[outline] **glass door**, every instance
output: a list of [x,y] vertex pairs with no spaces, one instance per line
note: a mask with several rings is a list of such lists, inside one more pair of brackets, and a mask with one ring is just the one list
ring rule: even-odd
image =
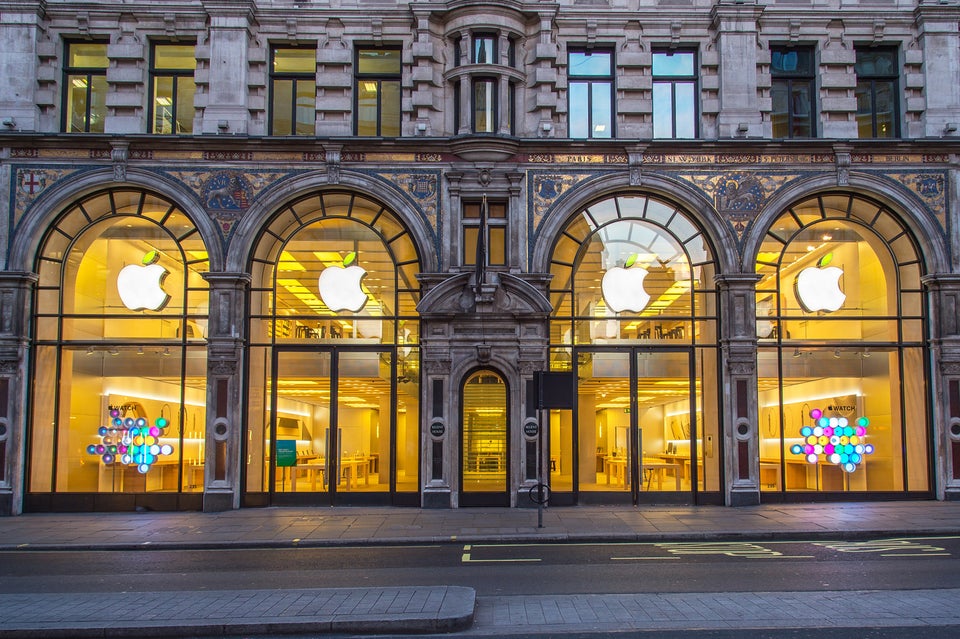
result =
[[491,371],[479,371],[468,378],[462,390],[461,485],[460,505],[509,506],[508,484],[509,455],[507,390],[503,378]]
[[296,493],[328,493],[330,478],[336,476],[336,469],[332,467],[330,453],[333,438],[331,434],[331,373],[332,353],[328,351],[298,351],[276,350],[273,373],[267,381],[270,397],[270,426],[265,444],[269,460],[270,491],[275,496]]

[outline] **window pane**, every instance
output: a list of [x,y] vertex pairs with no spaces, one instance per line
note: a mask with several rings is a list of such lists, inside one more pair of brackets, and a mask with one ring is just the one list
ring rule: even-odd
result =
[[595,52],[591,53],[583,52],[571,52],[569,55],[569,67],[568,74],[571,76],[611,76],[612,55],[608,52]]
[[771,115],[774,138],[784,138],[789,137],[788,118],[788,86],[786,82],[782,81],[773,81],[771,88],[771,100],[772,104]]
[[679,83],[675,84],[676,96],[676,138],[694,138],[696,135],[696,114],[694,90],[695,86],[693,83]]
[[477,64],[492,64],[496,63],[495,59],[496,45],[494,36],[474,36],[474,49],[473,47],[474,57],[473,62]]
[[272,119],[272,133],[275,135],[290,135],[292,131],[291,113],[292,109],[293,80],[275,80],[273,84]]
[[316,73],[316,50],[311,48],[291,48],[289,49],[276,49],[274,52],[273,71],[277,73]]
[[896,58],[897,52],[893,49],[870,49],[866,50],[858,49],[856,52],[855,72],[858,77],[888,77],[897,73],[898,64]]
[[794,84],[792,91],[792,103],[794,119],[792,131],[792,137],[811,137],[811,97],[809,85],[802,84],[798,85]]
[[468,266],[476,264],[477,243],[478,233],[478,227],[469,227],[463,227],[463,264]]
[[671,90],[672,86],[670,83],[654,83],[653,88],[653,113],[654,137],[659,138],[671,138],[673,134],[673,123],[672,100]]
[[195,47],[192,45],[157,45],[154,50],[154,68],[159,69],[196,69],[196,63],[195,55],[194,51]]
[[401,51],[397,50],[369,49],[360,49],[358,52],[358,72],[362,74],[377,74],[381,75],[392,74],[399,74],[401,71]]
[[494,266],[506,264],[506,247],[505,243],[506,239],[506,228],[497,226],[499,227],[489,227],[488,230],[489,243],[487,249],[487,260],[488,264]]
[[387,137],[396,137],[400,136],[400,106],[401,102],[399,81],[383,81],[381,84],[381,130],[380,135]]
[[193,133],[194,108],[194,99],[196,86],[192,77],[181,77],[177,79],[177,101],[176,124],[176,133],[181,134],[189,134]]
[[316,111],[316,96],[315,81],[299,80],[296,82],[297,96],[297,107],[296,109],[297,117],[296,135],[313,135],[315,131]]
[[597,138],[608,138],[612,137],[612,120],[611,87],[609,83],[603,82],[596,82],[591,84],[592,94],[592,137]]
[[174,98],[173,94],[174,84],[174,78],[170,76],[154,78],[154,112],[153,133],[165,134],[169,134],[173,132],[173,114]]
[[107,89],[107,80],[105,75],[91,76],[90,109],[89,132],[103,133],[107,111],[106,103]]
[[896,83],[893,81],[875,81],[876,101],[876,112],[877,126],[874,136],[880,138],[885,138],[894,137],[895,133],[896,115],[896,102],[898,98],[896,90]]
[[694,55],[691,51],[684,53],[653,53],[653,74],[657,76],[664,75],[674,76],[687,75],[693,75],[694,71]]
[[569,134],[571,138],[584,138],[588,137],[589,129],[588,94],[587,93],[589,84],[581,82],[571,82],[569,86]]
[[491,133],[495,131],[494,115],[495,95],[495,86],[493,80],[481,80],[474,83],[474,132],[482,132]]
[[359,81],[358,90],[357,129],[357,135],[362,136],[375,136],[378,134],[377,127],[377,106],[379,89],[377,81]]
[[76,68],[107,68],[108,62],[106,53],[107,49],[107,45],[102,43],[69,43],[69,66]]

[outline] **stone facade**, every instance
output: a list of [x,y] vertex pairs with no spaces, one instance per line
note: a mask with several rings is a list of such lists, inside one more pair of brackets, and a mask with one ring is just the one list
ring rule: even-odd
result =
[[[510,504],[519,505],[532,480],[521,454],[529,378],[548,364],[550,254],[564,220],[596,199],[620,193],[648,193],[676,203],[699,219],[717,254],[720,326],[724,503],[746,504],[759,502],[755,260],[767,228],[791,203],[828,191],[863,195],[885,204],[900,215],[923,254],[929,368],[930,497],[960,498],[960,226],[957,213],[960,140],[960,4],[955,0],[757,2],[752,0],[375,1],[205,0],[177,3],[62,2],[6,1],[0,7],[0,174],[0,217],[0,388],[7,403],[0,408],[0,512],[19,513],[23,507],[30,409],[30,311],[38,248],[48,227],[71,202],[98,189],[120,185],[151,189],[177,202],[198,228],[209,250],[210,330],[208,337],[207,461],[203,506],[214,511],[241,504],[245,333],[244,300],[250,285],[249,255],[263,222],[285,203],[307,192],[334,186],[375,197],[402,217],[421,252],[420,345],[422,349],[420,487],[424,506],[457,507],[457,391],[464,376],[477,367],[493,367],[508,381],[512,448]],[[315,136],[270,136],[270,50],[276,44],[316,47]],[[355,136],[356,46],[398,46],[402,53],[399,138]],[[153,42],[195,43],[193,135],[150,135],[150,47]],[[810,46],[816,53],[815,137],[774,139],[771,46]],[[855,47],[894,47],[900,56],[899,138],[858,140]],[[65,41],[108,41],[104,133],[64,133]],[[697,139],[654,138],[653,51],[697,51]],[[571,139],[569,51],[613,52],[613,134],[610,138]],[[463,203],[483,196],[507,202],[506,262],[476,282],[474,267],[464,264],[460,212]],[[495,131],[473,134],[471,81],[491,78],[498,89]],[[493,36],[499,57],[491,62],[472,63],[467,44],[477,34]],[[217,196],[224,187],[243,196],[226,203]],[[442,436],[429,434],[433,423],[444,425]]]

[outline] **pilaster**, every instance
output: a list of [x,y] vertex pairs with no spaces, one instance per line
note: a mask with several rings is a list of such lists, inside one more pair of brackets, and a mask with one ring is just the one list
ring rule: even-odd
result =
[[759,420],[757,380],[756,293],[756,285],[760,278],[757,274],[718,275],[715,279],[719,289],[721,307],[725,309],[725,321],[722,326],[721,347],[723,366],[723,391],[722,422],[725,430],[724,439],[728,444],[724,452],[724,460],[727,492],[724,501],[731,506],[759,504],[759,443],[757,427]]
[[243,349],[245,295],[251,280],[250,275],[245,273],[204,273],[204,279],[209,283],[210,291],[207,367],[208,374],[205,448],[206,452],[203,509],[210,512],[239,508],[243,434],[242,430],[244,409],[241,399],[243,384],[241,364]]
[[24,490],[25,437],[27,378],[26,354],[28,346],[26,329],[30,311],[32,293],[38,279],[36,274],[22,272],[0,272],[0,515],[15,515],[21,513]]
[[757,79],[758,75],[757,39],[758,21],[765,8],[753,2],[724,3],[714,5],[712,13],[714,29],[717,34],[717,47],[719,51],[719,90],[718,137],[763,136],[762,123]]

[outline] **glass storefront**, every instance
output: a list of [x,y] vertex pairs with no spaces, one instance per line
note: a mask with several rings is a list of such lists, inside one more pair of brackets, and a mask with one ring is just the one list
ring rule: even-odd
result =
[[551,370],[577,371],[577,408],[572,412],[550,411],[550,457],[551,487],[555,495],[567,492],[573,501],[645,501],[657,498],[650,493],[675,493],[675,499],[689,500],[692,493],[720,492],[719,420],[713,254],[700,228],[682,211],[660,200],[639,196],[621,196],[594,203],[571,219],[561,234],[552,257],[551,299],[554,310],[551,326]]
[[412,239],[397,217],[375,201],[346,192],[325,192],[300,199],[281,210],[264,229],[253,255],[250,333],[245,498],[248,503],[342,503],[395,500],[417,502],[419,481],[419,330],[415,306],[419,296],[419,259]]
[[[205,443],[207,284],[200,274],[208,270],[207,252],[192,222],[173,202],[141,190],[114,189],[90,195],[67,208],[45,236],[36,266],[38,275],[33,332],[36,342],[32,373],[28,487],[29,494],[51,493],[54,505],[59,494],[95,493],[102,495],[89,506],[153,503],[143,495],[195,493],[202,493]],[[177,497],[161,503],[174,507],[188,502]]]
[[930,490],[926,374],[925,368],[922,269],[919,253],[898,217],[881,205],[863,198],[840,194],[816,197],[792,205],[768,230],[757,260],[757,314],[760,435],[760,483],[766,493],[889,493]]

